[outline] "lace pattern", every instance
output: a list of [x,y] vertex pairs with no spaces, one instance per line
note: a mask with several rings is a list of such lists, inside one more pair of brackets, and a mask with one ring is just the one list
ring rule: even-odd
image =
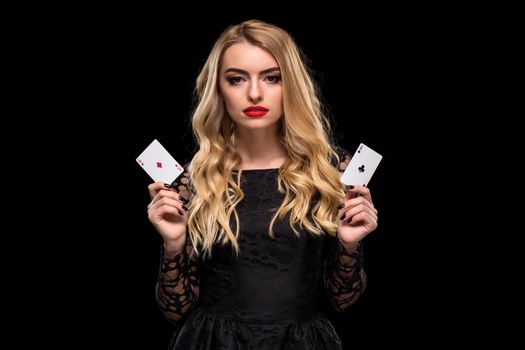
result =
[[359,297],[365,289],[367,282],[367,277],[363,268],[363,263],[362,242],[359,242],[357,249],[351,252],[347,251],[338,238],[332,238],[328,245],[329,247],[326,260],[324,279],[325,287],[331,303],[335,310],[341,312],[346,311]]

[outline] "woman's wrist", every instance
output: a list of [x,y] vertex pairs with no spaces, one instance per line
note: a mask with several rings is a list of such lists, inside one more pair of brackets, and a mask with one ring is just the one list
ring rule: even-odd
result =
[[175,241],[164,241],[164,254],[166,258],[172,258],[176,256],[182,252],[184,248],[186,239],[185,240],[185,236],[184,236],[179,239]]
[[359,241],[355,242],[343,242],[339,237],[339,241],[348,253],[351,253],[356,251],[359,245]]

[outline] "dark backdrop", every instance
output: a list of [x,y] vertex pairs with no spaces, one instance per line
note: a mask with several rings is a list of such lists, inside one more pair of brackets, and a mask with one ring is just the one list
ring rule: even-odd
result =
[[205,14],[180,9],[105,13],[105,8],[90,13],[62,8],[64,15],[26,17],[24,12],[13,13],[21,19],[6,27],[2,71],[3,98],[2,181],[3,216],[2,241],[2,317],[7,329],[0,341],[3,349],[166,349],[173,329],[158,311],[154,299],[160,238],[146,219],[148,177],[135,163],[136,156],[156,137],[181,163],[188,161],[194,144],[189,123],[193,82],[215,38],[227,25],[251,18],[265,19],[289,30],[310,59],[343,146],[352,152],[361,141],[383,154],[383,161],[370,185],[380,216],[379,229],[366,239],[365,262],[370,285],[358,304],[343,315],[328,311],[347,349],[402,349],[519,348],[516,333],[521,315],[519,236],[522,230],[516,204],[522,177],[518,170],[524,161],[517,153],[523,132],[516,125],[521,113],[523,25],[520,12],[513,8],[438,6],[366,6],[341,8],[301,8],[302,14],[270,7],[254,10],[239,8]]

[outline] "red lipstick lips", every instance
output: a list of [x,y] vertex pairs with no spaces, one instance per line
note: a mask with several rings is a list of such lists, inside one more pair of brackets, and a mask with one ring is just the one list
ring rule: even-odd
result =
[[243,113],[249,117],[259,117],[265,115],[268,111],[268,109],[264,107],[260,106],[251,106],[243,110]]

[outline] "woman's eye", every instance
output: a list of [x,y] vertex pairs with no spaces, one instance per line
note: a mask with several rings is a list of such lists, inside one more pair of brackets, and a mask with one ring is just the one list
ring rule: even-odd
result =
[[272,83],[276,83],[280,81],[281,77],[276,75],[272,75],[274,76],[268,76],[266,79]]
[[242,81],[242,77],[235,76],[237,77],[231,77],[227,79],[229,83],[233,85],[233,84],[237,84],[241,82]]

